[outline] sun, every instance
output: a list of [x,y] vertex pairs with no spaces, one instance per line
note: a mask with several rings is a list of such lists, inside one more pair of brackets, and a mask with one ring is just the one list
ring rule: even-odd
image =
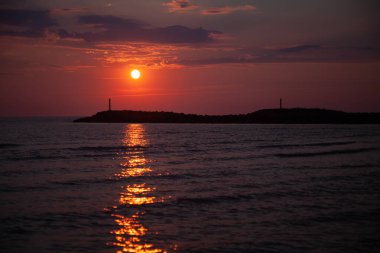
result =
[[133,79],[139,79],[141,75],[140,71],[136,69],[133,69],[130,74]]

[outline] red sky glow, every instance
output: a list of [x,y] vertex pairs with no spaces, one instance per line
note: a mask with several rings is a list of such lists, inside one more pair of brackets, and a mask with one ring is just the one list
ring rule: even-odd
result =
[[[223,114],[246,113],[261,109],[277,107],[281,97],[284,107],[324,108],[348,111],[380,112],[380,43],[377,1],[335,0],[306,1],[300,0],[283,1],[267,0],[204,1],[188,0],[159,0],[59,1],[25,0],[21,1],[2,1],[0,5],[0,116],[19,116],[90,115],[107,108],[109,96],[115,110],[129,109],[134,110],[165,111],[205,114]],[[130,71],[135,68],[141,70],[141,79],[133,80],[130,76]]]

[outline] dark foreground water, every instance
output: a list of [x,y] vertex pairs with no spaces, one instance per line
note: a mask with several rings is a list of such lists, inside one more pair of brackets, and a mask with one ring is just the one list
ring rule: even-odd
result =
[[377,252],[380,248],[380,126],[372,125],[201,125],[155,124],[75,124],[64,118],[2,119],[0,125],[0,252]]

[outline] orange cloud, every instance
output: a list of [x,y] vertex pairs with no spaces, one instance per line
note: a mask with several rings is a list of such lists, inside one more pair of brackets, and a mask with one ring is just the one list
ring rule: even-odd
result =
[[204,15],[220,15],[229,14],[233,12],[242,11],[252,11],[256,10],[256,7],[252,5],[244,5],[242,6],[233,6],[217,7],[205,9],[201,11],[201,14]]
[[182,47],[170,45],[166,45],[151,43],[129,43],[127,44],[98,44],[97,46],[98,52],[96,52],[97,58],[106,64],[127,64],[134,67],[142,67],[151,69],[168,68],[177,68],[176,63],[178,60],[177,53],[181,48],[185,48],[187,47]]
[[63,15],[70,14],[83,13],[91,11],[91,10],[92,9],[83,7],[84,8],[55,8],[50,10],[50,13],[54,15]]
[[169,7],[169,12],[183,12],[193,10],[198,8],[199,6],[191,4],[189,0],[173,0],[170,2],[163,3],[163,5]]
[[84,69],[94,68],[97,66],[91,65],[70,65],[66,66],[63,66],[63,69],[68,72],[73,72],[78,71]]

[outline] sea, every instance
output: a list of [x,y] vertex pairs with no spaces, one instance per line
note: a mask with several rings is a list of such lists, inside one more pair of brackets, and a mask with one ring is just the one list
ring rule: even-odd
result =
[[287,252],[380,252],[380,125],[279,125],[257,124],[165,124],[73,123],[71,117],[44,118],[0,118],[0,252],[8,253],[81,252],[131,252],[142,253],[175,252],[256,252],[260,253]]

